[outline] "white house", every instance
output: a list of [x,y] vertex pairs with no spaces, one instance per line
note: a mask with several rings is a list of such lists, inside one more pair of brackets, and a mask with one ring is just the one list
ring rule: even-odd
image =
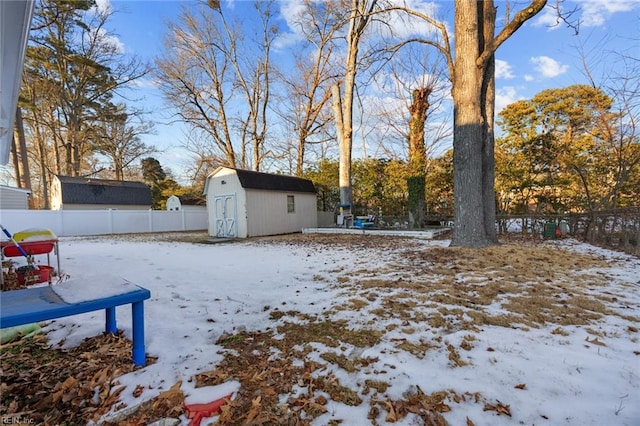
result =
[[310,180],[289,176],[264,173],[226,167],[220,167],[207,177],[204,192],[206,196],[209,221],[209,235],[216,237],[237,237],[241,238],[301,232],[302,228],[317,227],[317,204],[315,187]]
[[25,0],[23,1],[0,1],[0,166],[8,163],[13,132],[13,126],[24,64],[24,60],[35,0]]
[[31,195],[31,191],[29,190],[0,185],[0,209],[29,209],[29,196]]

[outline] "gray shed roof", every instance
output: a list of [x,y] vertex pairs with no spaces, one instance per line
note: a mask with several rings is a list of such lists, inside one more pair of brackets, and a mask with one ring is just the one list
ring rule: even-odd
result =
[[246,189],[256,189],[295,192],[300,192],[317,193],[311,180],[285,175],[272,174],[239,169],[234,169],[236,172],[242,187]]
[[63,204],[92,204],[115,205],[132,205],[151,206],[152,202],[150,189],[146,184],[139,182],[110,180],[63,176],[57,176],[61,183],[62,201]]

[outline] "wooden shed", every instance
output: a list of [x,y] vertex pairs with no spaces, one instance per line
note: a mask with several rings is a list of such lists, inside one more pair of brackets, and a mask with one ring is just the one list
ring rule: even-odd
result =
[[0,209],[29,209],[29,196],[31,195],[31,191],[29,190],[0,185]]
[[291,176],[265,173],[227,167],[220,167],[208,176],[204,190],[207,200],[207,208],[209,220],[209,235],[216,237],[229,238],[237,237],[241,238],[301,232],[302,228],[317,227],[317,210],[316,191],[313,183],[309,180]]
[[151,208],[152,201],[150,188],[142,182],[110,180],[56,175],[52,183],[51,196],[51,210],[98,210],[111,209],[134,210],[147,210]]

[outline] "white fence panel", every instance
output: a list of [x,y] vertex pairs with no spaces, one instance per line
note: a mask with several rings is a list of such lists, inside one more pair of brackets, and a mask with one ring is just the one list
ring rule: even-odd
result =
[[167,211],[151,210],[8,210],[0,210],[0,223],[12,233],[31,228],[42,228],[49,229],[58,236],[71,236],[100,235],[126,233],[164,232],[181,231],[195,231],[208,230],[208,217],[206,209],[196,210]]
[[171,211],[166,214],[168,212],[162,211],[153,211],[151,218],[151,222],[150,226],[157,232],[164,232],[173,230],[177,226],[182,226],[182,215],[180,211]]
[[150,216],[152,211],[148,210],[136,211],[123,211],[117,210],[115,211],[111,211],[111,221],[112,229],[110,233],[118,234],[142,232],[151,232],[151,227],[149,226]]
[[[111,233],[109,225],[109,210],[103,210],[84,211],[80,210],[69,210],[67,211],[59,210],[55,212],[65,212],[60,215],[62,223],[61,234],[52,229],[55,234],[59,236],[72,236],[101,235]],[[37,224],[33,224],[29,227],[43,228],[47,228]]]

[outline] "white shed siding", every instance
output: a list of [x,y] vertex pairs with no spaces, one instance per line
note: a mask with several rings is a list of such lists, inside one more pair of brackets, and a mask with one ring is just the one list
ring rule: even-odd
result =
[[5,186],[0,186],[0,209],[29,209],[28,203],[29,191],[17,188],[13,188]]
[[221,168],[214,176],[210,176],[206,183],[206,193],[207,201],[208,211],[209,220],[208,231],[209,235],[216,236],[215,208],[215,197],[236,195],[236,221],[238,238],[247,238],[246,194],[241,185],[235,170],[227,168]]
[[[246,208],[247,214],[248,236],[272,235],[299,232],[305,227],[317,227],[316,194],[246,189],[247,201]],[[287,213],[287,195],[293,195],[295,199],[295,212]]]

